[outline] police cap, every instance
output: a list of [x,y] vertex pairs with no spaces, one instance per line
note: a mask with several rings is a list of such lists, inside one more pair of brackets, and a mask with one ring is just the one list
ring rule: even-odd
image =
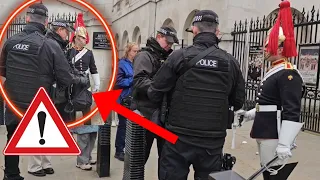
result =
[[27,13],[34,14],[36,14],[42,16],[48,17],[48,10],[46,6],[45,6],[41,3],[37,3],[30,5],[27,11]]
[[53,26],[63,27],[65,28],[69,31],[72,32],[76,30],[69,24],[69,22],[63,19],[57,19],[50,24]]
[[203,10],[196,12],[196,13],[192,23],[193,25],[196,22],[210,22],[214,23],[219,24],[219,18],[217,14],[211,10]]
[[172,43],[176,43],[179,44],[179,41],[177,37],[177,32],[173,27],[169,26],[163,26],[156,32],[163,34],[165,36],[166,36],[168,42]]

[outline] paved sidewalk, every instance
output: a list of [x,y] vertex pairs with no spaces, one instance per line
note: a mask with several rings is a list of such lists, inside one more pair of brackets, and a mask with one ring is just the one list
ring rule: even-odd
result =
[[[95,171],[96,167],[94,166],[93,170],[88,172],[87,171],[83,171],[75,167],[76,157],[65,156],[61,157],[53,157],[52,161],[54,169],[56,173],[53,175],[48,175],[45,177],[35,177],[27,173],[27,167],[28,157],[22,157],[20,167],[22,174],[26,180],[35,180],[39,179],[46,180],[51,180],[55,179],[60,180],[86,180],[90,179],[94,180],[103,179],[122,180],[123,168],[123,162],[118,161],[113,157],[114,153],[114,141],[116,132],[116,128],[112,126],[111,171],[111,176],[107,178],[99,178]],[[302,132],[297,139],[298,149],[294,150],[294,158],[291,160],[298,160],[299,163],[289,179],[292,180],[318,180],[320,173],[320,157],[318,154],[320,151],[320,136],[304,132]],[[257,150],[255,141],[249,138],[250,128],[252,124],[249,123],[244,125],[241,129],[237,129],[236,145],[236,149],[231,150],[232,131],[229,131],[225,147],[225,152],[230,153],[236,156],[237,160],[234,170],[246,178],[255,172],[259,167],[259,156],[255,154]],[[157,180],[157,155],[156,144],[154,144],[149,161],[148,162],[145,169],[145,180]],[[5,126],[0,126],[0,144],[1,152],[5,145],[6,135]],[[188,180],[193,180],[193,171],[191,166]],[[2,154],[0,157],[0,166],[4,165],[4,159]],[[3,172],[1,169],[0,174],[0,180],[3,176]],[[94,151],[94,157],[96,154],[96,148]],[[248,143],[241,143],[245,141]]]

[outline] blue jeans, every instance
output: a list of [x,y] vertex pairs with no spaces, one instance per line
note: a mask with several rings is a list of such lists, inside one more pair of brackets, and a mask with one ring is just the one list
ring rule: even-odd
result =
[[119,114],[118,115],[119,123],[117,129],[115,144],[116,149],[116,153],[119,153],[124,152],[125,144],[126,127],[126,123],[127,119]]

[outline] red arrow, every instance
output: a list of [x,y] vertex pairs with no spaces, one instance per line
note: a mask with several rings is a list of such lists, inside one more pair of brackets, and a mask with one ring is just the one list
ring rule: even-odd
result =
[[178,138],[178,136],[159,126],[153,122],[135,113],[129,109],[121,105],[116,102],[121,93],[122,90],[115,90],[111,91],[98,93],[93,94],[93,97],[100,113],[103,120],[106,121],[109,114],[110,114],[111,110],[115,111],[130,120],[138,124],[151,132],[152,132],[172,143],[175,144]]

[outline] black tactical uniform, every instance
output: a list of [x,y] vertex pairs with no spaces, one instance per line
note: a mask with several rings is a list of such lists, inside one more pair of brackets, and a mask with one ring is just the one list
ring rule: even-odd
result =
[[[9,38],[5,43],[3,47],[0,59],[0,75],[6,78],[4,85],[6,91],[11,101],[24,114],[40,87],[44,87],[46,91],[50,94],[50,90],[54,81],[56,81],[63,89],[73,83],[78,83],[79,79],[73,79],[73,77],[70,73],[70,69],[66,59],[58,43],[55,41],[46,38],[44,34],[45,30],[45,26],[42,24],[31,22],[24,27],[23,31]],[[19,163],[19,156],[5,156],[5,180],[15,179],[20,180],[24,178],[20,176]],[[5,119],[5,123],[8,132],[7,136],[9,142],[20,120],[6,104]],[[34,4],[29,7],[28,12],[48,17],[48,10],[43,4]]]
[[[162,48],[155,38],[151,37],[147,41],[146,47],[142,48],[142,49],[135,57],[133,64],[134,68],[133,89],[133,101],[131,109],[136,109],[140,111],[146,118],[151,120],[153,113],[160,107],[149,99],[147,95],[147,91],[154,76],[161,66],[163,61],[167,59],[168,55],[172,52],[172,50],[166,51]],[[164,140],[153,133],[146,130],[146,139],[145,158],[145,162],[147,162],[153,142],[154,138],[158,139],[157,140],[158,155],[160,157]],[[158,32],[166,36],[167,40],[171,43],[178,43],[178,40],[175,34],[176,30],[174,28],[165,26],[160,28]]]
[[[148,96],[154,103],[159,105],[165,93],[171,92],[170,101],[170,106],[166,124],[166,128],[180,137],[175,145],[166,141],[161,155],[160,170],[160,180],[186,180],[189,172],[189,167],[192,163],[195,171],[195,179],[207,179],[210,172],[222,170],[222,151],[225,140],[228,121],[228,112],[229,106],[234,106],[235,111],[240,109],[244,102],[245,93],[244,80],[239,67],[239,64],[236,59],[226,52],[218,48],[218,37],[213,33],[204,32],[195,35],[193,45],[176,51],[171,54],[155,76],[153,81],[148,91]],[[206,21],[217,22],[217,15],[211,11],[201,11],[195,16],[195,21]],[[203,51],[214,46],[214,50],[206,56],[198,61],[195,65],[188,69],[186,65],[194,57]]]
[[[56,88],[55,87],[55,92],[51,95],[55,96],[53,97],[55,105],[59,113],[63,120],[67,123],[71,119],[69,113],[65,112],[65,108],[68,102],[68,95],[69,91],[65,88],[57,87],[59,85],[55,84]],[[66,57],[67,58],[67,47],[69,43],[69,41],[67,40],[63,40],[62,37],[51,29],[48,29],[46,33],[46,37],[55,41],[59,44]],[[74,30],[66,20],[60,19],[58,19],[51,23],[51,26],[54,26],[66,28],[69,32],[73,32]],[[65,60],[68,62],[66,58]]]
[[63,51],[66,51],[66,48],[69,42],[65,40],[62,39],[60,35],[50,29],[48,31],[47,29],[46,36],[48,38],[54,40],[58,43]]

